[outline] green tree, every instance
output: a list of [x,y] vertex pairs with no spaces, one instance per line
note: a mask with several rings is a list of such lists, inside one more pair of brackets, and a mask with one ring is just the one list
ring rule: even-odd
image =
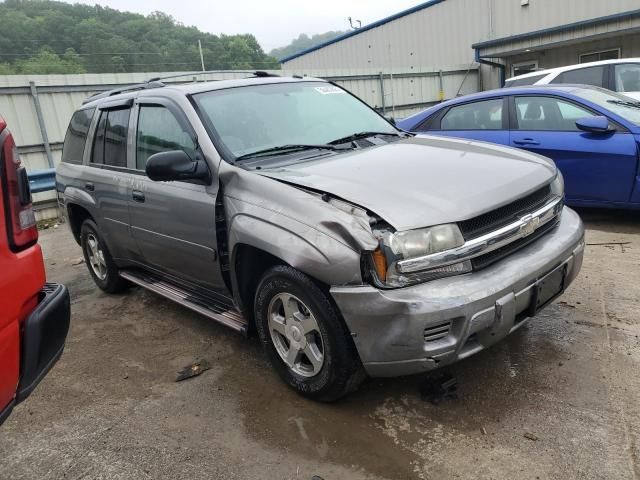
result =
[[344,31],[330,31],[325,33],[312,35],[310,38],[307,34],[301,34],[288,45],[286,46],[274,49],[269,52],[269,55],[279,60],[325,42],[333,39],[345,33]]
[[58,74],[81,73],[87,72],[74,51],[70,49],[61,57],[47,48],[43,48],[38,54],[28,58],[19,60],[14,65],[17,73],[26,74]]
[[0,33],[0,71],[35,73],[121,72],[182,71],[201,70],[198,41],[202,42],[204,60],[208,69],[274,69],[280,67],[276,59],[265,54],[253,35],[215,35],[202,32],[194,27],[185,26],[163,12],[154,12],[147,16],[115,10],[107,7],[65,3],[51,0],[0,0],[0,17],[3,21]]

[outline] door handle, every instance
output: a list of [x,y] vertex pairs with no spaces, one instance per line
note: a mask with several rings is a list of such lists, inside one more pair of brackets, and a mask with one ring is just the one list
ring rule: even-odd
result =
[[145,196],[143,192],[137,190],[133,190],[132,192],[132,196],[133,200],[138,202],[143,203],[145,202]]
[[95,185],[93,183],[89,182],[88,181],[85,185],[85,189],[92,192],[95,191]]
[[513,143],[517,145],[537,145],[541,144],[537,141],[531,138],[523,138],[525,139],[517,140],[513,140]]

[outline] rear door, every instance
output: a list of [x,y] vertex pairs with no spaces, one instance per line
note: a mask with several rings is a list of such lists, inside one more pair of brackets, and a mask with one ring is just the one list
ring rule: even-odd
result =
[[132,233],[137,242],[146,264],[153,269],[209,290],[225,291],[217,254],[215,207],[217,191],[217,180],[213,181],[211,186],[186,181],[154,182],[145,175],[146,160],[155,153],[173,150],[183,150],[193,159],[201,155],[191,126],[179,106],[164,98],[154,99],[146,98],[135,107],[136,124],[135,147],[137,176],[129,199]]
[[439,112],[433,117],[416,128],[417,132],[479,140],[506,145],[508,145],[509,137],[507,115],[507,104],[504,98],[499,97],[465,103],[451,106]]
[[564,176],[566,197],[570,201],[578,201],[600,203],[627,202],[630,198],[635,176],[637,160],[637,147],[632,135],[619,125],[613,133],[598,134],[581,131],[576,127],[575,120],[600,114],[570,100],[551,96],[531,96],[513,96],[511,107],[513,123],[510,137],[512,146],[534,152],[552,158]]
[[97,116],[94,132],[91,141],[91,150],[88,166],[83,175],[83,183],[79,186],[93,197],[98,213],[96,220],[101,234],[105,240],[112,256],[121,263],[138,259],[137,247],[129,231],[128,193],[130,180],[132,175],[128,166],[128,134],[131,111],[132,99],[118,103],[109,105],[100,109]]

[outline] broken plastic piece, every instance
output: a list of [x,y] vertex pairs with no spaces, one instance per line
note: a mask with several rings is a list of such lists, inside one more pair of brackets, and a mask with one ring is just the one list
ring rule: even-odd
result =
[[197,376],[201,374],[205,371],[211,368],[209,364],[206,360],[204,360],[192,364],[185,367],[179,372],[177,377],[175,381],[178,382]]

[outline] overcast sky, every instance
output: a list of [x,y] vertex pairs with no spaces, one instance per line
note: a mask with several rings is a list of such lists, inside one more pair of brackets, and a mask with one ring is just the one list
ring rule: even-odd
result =
[[300,0],[239,0],[231,1],[215,0],[211,1],[195,0],[74,0],[69,3],[99,4],[117,9],[145,14],[155,11],[165,12],[186,25],[195,25],[201,30],[216,34],[253,33],[267,53],[273,48],[286,45],[301,33],[313,34],[334,30],[345,30],[349,28],[347,17],[361,20],[363,25],[370,23],[410,7],[423,3],[424,0],[325,0],[318,1]]

